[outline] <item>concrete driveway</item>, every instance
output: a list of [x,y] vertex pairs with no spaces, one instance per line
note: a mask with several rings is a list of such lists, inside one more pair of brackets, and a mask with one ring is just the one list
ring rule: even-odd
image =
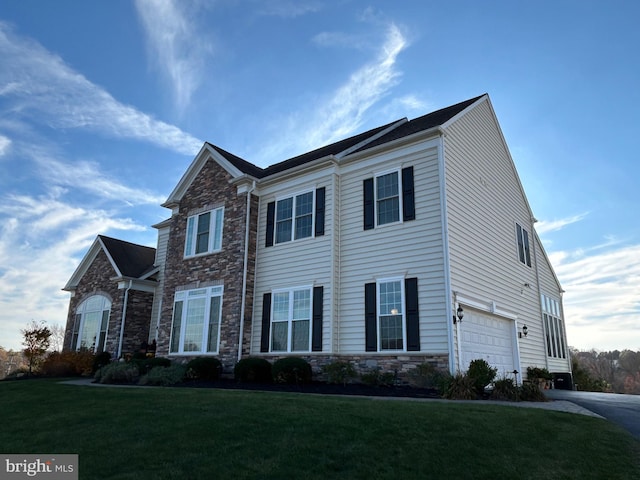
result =
[[634,395],[575,391],[574,391],[556,389],[545,391],[546,396],[551,399],[558,400],[567,400],[594,412],[604,417],[608,420],[619,425],[631,433],[636,439],[640,440],[640,395]]

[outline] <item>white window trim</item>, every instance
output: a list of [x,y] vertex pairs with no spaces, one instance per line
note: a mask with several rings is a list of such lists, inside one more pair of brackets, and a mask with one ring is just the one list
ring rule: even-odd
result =
[[[102,318],[104,314],[104,311],[109,311],[109,317],[107,320],[107,326],[105,330],[105,347],[108,334],[109,321],[111,313],[112,303],[106,296],[98,293],[99,294],[92,295],[84,299],[80,304],[74,313],[74,317],[79,314],[80,316],[80,323],[78,327],[78,332],[76,340],[76,345],[71,345],[72,350],[76,351],[81,348],[82,333],[85,326],[86,314],[95,311],[87,312],[86,307],[90,299],[97,296],[102,298],[102,306],[100,310],[100,318],[98,326],[98,329],[93,349],[94,353],[96,351],[100,341],[100,334],[102,330]],[[74,333],[72,330],[72,338]],[[89,346],[84,348],[92,348]]]
[[[282,244],[290,242],[302,241],[315,238],[316,189],[312,188],[281,196],[275,198],[275,202],[273,244],[276,245]],[[295,213],[296,205],[296,198],[301,195],[312,193],[311,228],[311,236],[295,239],[296,221],[295,223],[296,217]],[[292,198],[293,200],[291,222],[292,220],[291,236],[289,240],[277,242],[278,209],[278,202]]]
[[[177,291],[174,296],[173,307],[175,313],[175,305],[178,301],[182,301],[183,305],[181,315],[181,326],[179,334],[178,347],[178,351],[174,352],[170,350],[173,342],[173,322],[176,320],[172,317],[169,344],[169,355],[218,355],[220,346],[220,337],[222,321],[222,316],[224,296],[224,287],[221,285],[216,286]],[[189,299],[195,299],[197,298],[206,298],[204,316],[202,335],[202,347],[200,351],[184,351],[185,322],[187,311],[187,303]],[[207,345],[207,336],[211,314],[211,297],[220,297],[220,319],[218,323],[217,341],[215,351],[206,351]],[[189,292],[195,292],[203,290],[203,294],[197,295],[189,296]]]
[[[288,288],[272,289],[272,297],[270,317],[269,353],[304,353],[311,352],[312,342],[313,320],[313,285],[306,285]],[[294,292],[305,290],[309,292],[309,329],[308,350],[292,350],[293,318],[293,302]],[[275,295],[279,293],[285,293],[289,293],[289,308],[287,322],[287,350],[272,351],[272,346],[275,301]],[[283,322],[279,321],[275,323]]]
[[[406,311],[405,277],[389,277],[387,278],[381,278],[376,280],[376,315],[377,351],[386,353],[407,352]],[[401,291],[402,321],[402,349],[382,349],[382,340],[380,324],[381,311],[380,304],[381,300],[380,287],[382,283],[390,283],[392,282],[400,282]]]
[[[533,241],[531,234],[525,227],[518,222],[515,222],[515,236],[516,257],[519,263],[528,268],[532,268],[533,262],[533,258],[531,249],[531,245]],[[523,250],[524,262],[520,258],[520,247],[518,241],[518,234],[522,232],[523,246]],[[524,231],[527,235],[527,245],[525,245],[525,240]],[[529,258],[530,264],[527,263],[527,257]]]
[[[395,225],[403,223],[403,196],[402,173],[402,169],[399,168],[390,169],[374,173],[374,224],[376,228],[388,225]],[[399,200],[398,209],[398,214],[399,220],[382,224],[378,224],[378,193],[377,182],[379,177],[390,174],[396,172],[398,180],[398,196]]]
[[[541,294],[541,301],[543,316],[543,327],[545,338],[545,350],[549,358],[568,359],[566,340],[566,331],[562,317],[560,315],[560,304],[559,300],[545,294]],[[547,335],[550,346],[551,354],[550,356],[547,346]],[[547,322],[544,318],[546,314]]]
[[[201,256],[216,253],[222,250],[224,223],[224,206],[212,209],[188,216],[185,237],[184,258],[188,258]],[[206,252],[195,253],[197,242],[197,238],[198,218],[206,213],[210,213],[208,248]],[[218,232],[215,227],[218,222],[218,216],[220,216],[220,229]],[[220,240],[220,244],[219,248],[215,248],[216,239],[218,236]],[[194,219],[191,226],[191,231],[189,231],[189,224],[191,219]],[[189,236],[191,236],[191,245],[188,252],[189,242]]]

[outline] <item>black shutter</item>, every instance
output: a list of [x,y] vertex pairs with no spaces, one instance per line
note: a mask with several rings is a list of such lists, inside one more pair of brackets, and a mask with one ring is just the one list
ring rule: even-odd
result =
[[415,202],[414,185],[413,166],[402,169],[402,183],[403,205],[403,221],[415,220]]
[[526,263],[525,258],[524,247],[522,231],[523,231],[522,227],[518,224],[516,224],[517,236],[518,249],[519,259],[521,263]]
[[370,178],[363,181],[363,193],[364,221],[364,230],[373,229],[375,225],[375,221],[374,219],[375,215],[374,200],[374,178]]
[[365,284],[365,351],[377,351],[377,316],[376,283]]
[[324,235],[325,229],[324,225],[325,221],[325,186],[317,189],[316,190],[315,221],[315,236],[320,236]]
[[267,206],[267,215],[266,230],[265,247],[273,246],[274,237],[275,219],[275,202],[270,202]]
[[526,260],[526,265],[530,267],[531,267],[531,259],[529,242],[528,233],[525,229],[522,229],[523,235],[524,253]]
[[263,296],[262,325],[261,340],[260,352],[269,352],[270,334],[270,321],[272,293],[265,293]]
[[323,286],[318,286],[313,288],[313,303],[312,310],[313,308],[312,319],[312,351],[322,351],[323,307]]
[[420,351],[419,321],[418,300],[417,278],[406,278],[405,283],[406,321],[407,343],[407,351]]

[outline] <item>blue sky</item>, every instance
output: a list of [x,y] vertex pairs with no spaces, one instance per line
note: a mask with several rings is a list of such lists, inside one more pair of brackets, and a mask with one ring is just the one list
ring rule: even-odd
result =
[[564,299],[569,345],[584,349],[640,349],[640,229],[637,186],[640,173],[636,141],[640,124],[640,31],[637,27],[640,4],[632,1],[456,1],[448,2],[414,1],[229,0],[47,1],[26,0],[0,3],[0,346],[20,349],[20,330],[33,320],[65,324],[69,293],[60,291],[98,233],[154,247],[156,231],[150,227],[171,214],[161,206],[205,140],[211,142],[262,167],[402,117],[412,118],[484,93],[489,94],[538,223],[537,230],[566,292]]

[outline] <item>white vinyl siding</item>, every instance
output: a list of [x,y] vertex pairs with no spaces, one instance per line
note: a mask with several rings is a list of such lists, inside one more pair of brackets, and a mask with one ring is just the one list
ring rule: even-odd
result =
[[[332,188],[333,182],[331,174],[325,171],[318,171],[303,178],[291,179],[278,184],[261,188],[261,196],[258,220],[258,248],[256,262],[253,313],[253,319],[262,318],[263,294],[289,288],[293,285],[324,285],[323,312],[324,323],[322,345],[322,354],[328,354],[332,346],[332,328],[331,324],[332,312],[333,278],[334,266],[333,257],[335,250],[332,246],[334,227],[333,203],[335,199]],[[283,198],[290,198],[301,194],[295,192],[313,192],[315,202],[315,189],[326,187],[325,200],[325,235],[315,237],[313,233],[313,222],[311,222],[311,236],[271,247],[265,247],[268,202]],[[252,325],[251,348],[252,354],[259,354],[262,328],[259,321],[254,321]],[[298,225],[307,224],[306,220],[301,219]],[[298,211],[302,214],[304,209]]]
[[[340,221],[341,225],[341,239],[339,263],[341,275],[339,317],[337,337],[339,341],[339,354],[361,354],[365,351],[364,302],[364,285],[378,278],[401,276],[405,278],[418,277],[418,295],[420,318],[420,351],[443,355],[448,352],[448,326],[442,319],[446,317],[446,304],[444,262],[438,169],[438,155],[437,140],[429,140],[372,157],[357,160],[342,169]],[[380,225],[373,229],[363,231],[363,181],[381,171],[409,167],[414,167],[415,220]]]
[[445,159],[451,280],[452,290],[512,313],[517,316],[518,325],[527,324],[529,331],[528,337],[519,341],[519,352],[522,365],[544,365],[546,357],[542,344],[542,327],[539,315],[540,310],[536,277],[536,254],[531,254],[531,268],[525,268],[517,259],[514,221],[532,233],[532,215],[506,144],[489,103],[485,100],[448,126],[445,138]]

